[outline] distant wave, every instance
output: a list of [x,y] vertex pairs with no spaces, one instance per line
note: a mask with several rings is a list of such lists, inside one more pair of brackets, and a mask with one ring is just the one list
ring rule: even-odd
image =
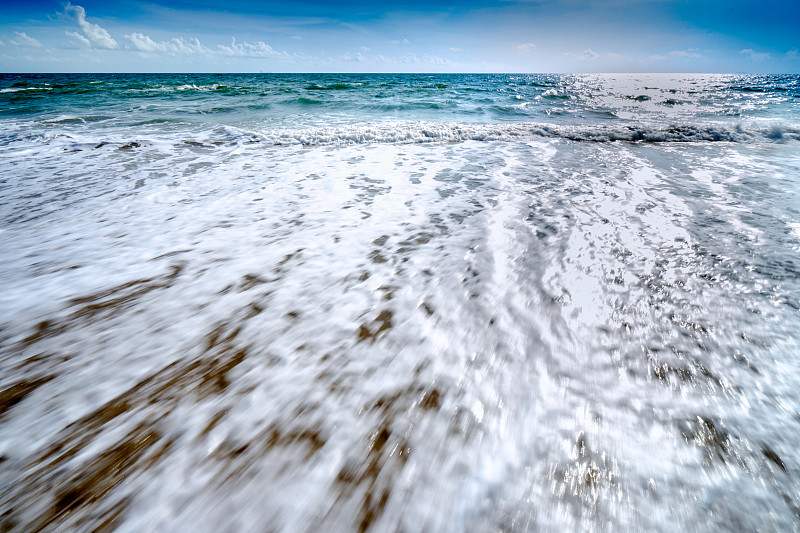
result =
[[300,98],[293,99],[286,102],[287,103],[291,103],[303,105],[319,105],[325,103],[321,100],[314,99],[303,97],[298,97]]
[[313,84],[304,88],[307,90],[338,90],[349,89],[357,87],[363,85],[360,83],[355,83],[351,84],[345,83],[334,83],[326,86],[324,85]]
[[50,87],[14,87],[12,88],[8,88],[0,89],[0,93],[13,93],[27,91],[49,91],[53,89]]

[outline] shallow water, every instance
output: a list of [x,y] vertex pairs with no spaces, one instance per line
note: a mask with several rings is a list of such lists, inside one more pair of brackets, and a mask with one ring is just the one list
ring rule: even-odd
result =
[[[0,522],[5,530],[236,531],[620,531],[798,530],[800,522],[800,203],[798,78],[737,76],[81,76],[3,78],[0,151]],[[506,102],[520,101],[522,111],[503,112]]]

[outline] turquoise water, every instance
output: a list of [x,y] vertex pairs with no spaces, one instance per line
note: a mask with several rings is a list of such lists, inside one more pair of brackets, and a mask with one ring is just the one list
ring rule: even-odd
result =
[[[798,138],[797,117],[800,112],[800,81],[797,76],[703,75],[247,75],[5,75],[0,83],[1,117],[14,124],[37,125],[46,130],[112,132],[129,127],[152,134],[178,131],[197,133],[217,124],[256,131],[271,141],[304,143],[403,140],[395,137],[317,139],[308,130],[335,127],[356,127],[372,124],[430,121],[439,124],[495,125],[499,135],[539,125],[552,134],[594,139],[604,136],[650,140],[731,140],[757,136]],[[469,129],[461,137],[488,135],[492,132]],[[459,132],[439,133],[460,139]],[[412,131],[407,139],[419,140]]]
[[800,520],[800,160],[800,80],[799,76],[649,75],[4,75],[0,80],[0,523],[3,530],[238,531],[793,531]]

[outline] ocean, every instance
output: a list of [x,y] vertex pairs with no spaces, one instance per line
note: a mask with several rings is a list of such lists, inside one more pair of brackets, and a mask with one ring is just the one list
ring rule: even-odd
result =
[[240,75],[0,75],[0,527],[3,531],[244,532],[800,531],[800,76],[658,74],[534,75],[244,74]]

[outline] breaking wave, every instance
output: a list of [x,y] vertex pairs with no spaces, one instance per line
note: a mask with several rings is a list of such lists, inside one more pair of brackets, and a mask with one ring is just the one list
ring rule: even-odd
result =
[[697,126],[685,124],[661,126],[613,125],[572,126],[541,123],[492,124],[412,122],[408,123],[386,123],[328,128],[313,128],[294,130],[248,131],[232,127],[224,127],[230,136],[276,145],[345,145],[399,143],[409,144],[440,142],[487,141],[524,141],[537,138],[550,138],[586,142],[682,143],[701,142],[765,143],[776,142],[800,142],[800,127],[788,125],[750,126],[717,124]]
[[[135,137],[138,142],[162,145],[204,144],[213,145],[263,144],[273,146],[344,146],[378,144],[404,144],[457,143],[471,141],[524,143],[543,138],[592,143],[707,143],[712,142],[735,143],[800,143],[800,127],[774,124],[769,126],[713,125],[698,126],[688,125],[651,126],[617,125],[568,126],[543,123],[488,124],[418,122],[387,122],[346,126],[286,129],[252,130],[226,125],[219,125],[210,130],[204,128],[196,129],[187,139],[186,132],[176,142],[173,131],[166,139],[163,132],[141,132]],[[24,130],[8,136],[3,144],[14,141],[64,145],[64,149],[89,149],[99,145],[124,145],[132,141],[131,136],[122,132],[109,131],[107,136],[99,137],[49,129],[35,134]],[[64,124],[101,119],[105,117],[59,117],[54,123]],[[140,125],[157,128],[164,120],[140,123]]]

